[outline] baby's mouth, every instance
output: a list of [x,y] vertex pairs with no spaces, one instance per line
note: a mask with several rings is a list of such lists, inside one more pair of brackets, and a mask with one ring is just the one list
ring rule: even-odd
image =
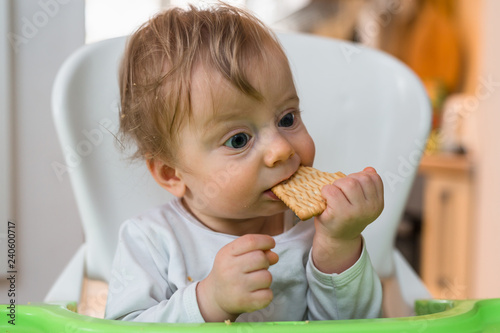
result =
[[297,170],[294,171],[294,172],[287,177],[283,179],[274,185],[273,187],[278,185],[287,181],[295,174]]
[[272,191],[272,188],[273,188],[278,185],[287,181],[295,174],[296,170],[294,172],[281,180],[273,185],[273,186],[266,191]]
[[279,200],[280,201],[282,200],[278,198],[271,189],[269,189],[264,192],[266,194],[273,199],[277,201]]

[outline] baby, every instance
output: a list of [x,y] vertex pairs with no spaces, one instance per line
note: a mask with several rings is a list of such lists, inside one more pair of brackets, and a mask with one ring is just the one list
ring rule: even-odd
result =
[[106,318],[152,322],[192,322],[322,320],[377,317],[380,313],[382,296],[380,282],[371,265],[361,234],[362,230],[379,216],[383,208],[383,187],[381,179],[373,168],[367,168],[323,188],[322,193],[327,202],[327,209],[319,216],[308,221],[299,221],[269,189],[288,178],[302,165],[312,166],[315,154],[314,143],[301,119],[299,101],[287,57],[273,33],[254,17],[243,10],[224,5],[207,9],[170,9],[154,17],[130,37],[120,71],[121,99],[121,133],[137,145],[137,157],[144,158],[151,174],[159,185],[177,197],[171,202],[126,221],[121,228],[106,310]]

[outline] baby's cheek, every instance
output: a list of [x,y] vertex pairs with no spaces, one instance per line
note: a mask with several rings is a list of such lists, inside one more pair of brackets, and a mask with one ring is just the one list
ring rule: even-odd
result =
[[300,148],[301,164],[305,165],[306,166],[312,166],[314,161],[315,155],[315,146],[314,142],[308,133],[307,136],[303,138],[305,139],[300,141]]
[[240,206],[245,205],[248,198],[248,195],[255,186],[255,179],[250,174],[246,175],[241,173],[230,178],[229,182],[225,184],[223,194],[227,199],[231,199],[230,201]]

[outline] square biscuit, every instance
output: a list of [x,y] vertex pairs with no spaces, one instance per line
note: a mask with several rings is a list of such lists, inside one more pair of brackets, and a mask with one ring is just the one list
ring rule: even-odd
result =
[[336,180],[346,176],[341,172],[331,173],[323,172],[311,167],[300,166],[296,173],[287,180],[275,186],[270,190],[281,200],[302,220],[307,220],[314,216],[320,215],[326,208],[326,202],[321,193],[322,187],[326,185],[331,184]]

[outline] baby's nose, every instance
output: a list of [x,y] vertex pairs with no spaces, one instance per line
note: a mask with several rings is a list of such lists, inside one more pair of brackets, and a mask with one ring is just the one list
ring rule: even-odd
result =
[[277,134],[271,137],[269,141],[264,148],[265,149],[264,160],[265,164],[269,167],[274,167],[280,162],[285,161],[291,158],[295,153],[293,147],[288,140],[281,135]]

